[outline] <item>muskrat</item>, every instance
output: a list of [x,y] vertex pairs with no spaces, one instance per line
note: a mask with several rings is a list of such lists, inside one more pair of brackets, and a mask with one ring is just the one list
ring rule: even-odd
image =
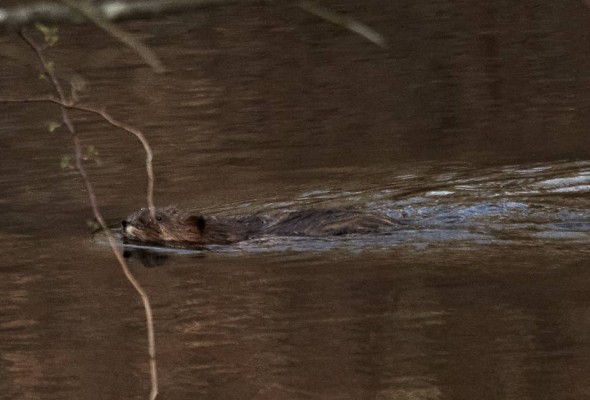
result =
[[230,244],[265,235],[292,236],[312,236],[316,237],[352,234],[362,234],[378,232],[395,224],[394,220],[385,215],[354,210],[336,209],[314,209],[290,212],[275,218],[256,216],[229,218],[221,218],[190,214],[171,206],[155,209],[155,219],[151,217],[149,209],[144,208],[128,216],[122,223],[124,237],[129,240],[176,247],[196,247],[217,244]]

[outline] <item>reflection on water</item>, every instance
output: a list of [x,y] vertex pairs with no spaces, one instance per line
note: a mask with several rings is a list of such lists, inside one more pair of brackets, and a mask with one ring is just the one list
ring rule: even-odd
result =
[[[289,8],[229,6],[160,20],[126,22],[125,28],[141,34],[163,59],[171,72],[155,76],[129,53],[91,26],[63,26],[59,45],[47,53],[63,75],[81,74],[89,81],[84,101],[106,107],[115,117],[144,129],[155,151],[156,199],[160,205],[173,204],[207,214],[238,215],[324,207],[354,207],[387,213],[402,223],[388,234],[319,239],[267,237],[197,253],[157,252],[159,259],[131,259],[132,268],[152,298],[163,399],[399,399],[578,399],[588,397],[590,313],[588,247],[590,173],[588,64],[590,51],[584,44],[589,10],[581,3],[535,1],[486,3],[430,1],[409,3],[340,1],[335,7],[366,22],[389,38],[390,50],[375,49],[350,32]],[[75,173],[59,170],[59,160],[71,147],[68,136],[47,132],[45,123],[59,114],[54,106],[1,105],[0,213],[3,256],[0,274],[0,399],[144,399],[148,389],[144,311],[106,247],[90,238],[85,221],[89,216],[86,196]],[[84,114],[73,116],[85,144],[97,147],[103,166],[88,165],[104,212],[113,223],[142,205],[145,186],[142,156],[134,140]],[[27,97],[48,90],[17,38],[0,36],[0,92]]]

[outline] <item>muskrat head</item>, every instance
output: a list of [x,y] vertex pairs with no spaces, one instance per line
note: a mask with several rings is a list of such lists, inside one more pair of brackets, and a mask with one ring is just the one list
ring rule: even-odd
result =
[[200,216],[188,216],[180,211],[175,207],[170,206],[163,208],[156,208],[154,217],[151,216],[149,209],[144,208],[130,215],[122,222],[123,234],[126,238],[146,242],[156,243],[169,242],[187,242],[198,243],[202,236],[206,226],[206,220]]

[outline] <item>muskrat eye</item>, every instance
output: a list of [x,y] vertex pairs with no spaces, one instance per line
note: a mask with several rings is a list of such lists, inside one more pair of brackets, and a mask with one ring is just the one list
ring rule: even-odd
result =
[[156,216],[156,220],[159,221],[163,220],[162,219],[162,217],[160,216]]

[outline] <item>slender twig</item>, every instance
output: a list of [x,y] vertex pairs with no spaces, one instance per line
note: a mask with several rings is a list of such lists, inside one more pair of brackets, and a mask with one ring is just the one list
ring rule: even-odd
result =
[[132,285],[140,297],[145,311],[148,339],[148,346],[151,383],[150,400],[156,399],[158,392],[158,386],[156,356],[155,339],[153,319],[153,314],[148,295],[141,285],[133,275],[123,256],[122,251],[107,225],[98,207],[96,196],[85,169],[82,162],[80,141],[78,135],[76,133],[73,137],[76,163],[75,167],[80,174],[83,180],[87,190],[93,212],[96,219],[105,233],[110,247],[121,267],[127,279]]
[[[271,3],[272,0],[145,0],[128,1],[124,0],[104,0],[102,1],[94,1],[94,5],[106,19],[110,21],[114,20],[133,19],[177,13],[185,13],[194,10],[238,4],[262,4]],[[64,21],[79,22],[79,14],[72,11],[70,7],[54,1],[37,0],[39,1],[15,2],[9,6],[0,5],[0,28],[8,25],[14,27],[24,26],[36,21],[59,22]]]
[[146,171],[148,178],[147,200],[149,211],[153,214],[155,207],[153,198],[154,182],[154,178],[152,162],[153,158],[153,153],[149,144],[143,133],[139,130],[115,119],[103,109],[99,109],[88,105],[78,104],[68,100],[63,101],[50,95],[25,98],[0,98],[0,102],[9,103],[47,102],[53,103],[59,105],[63,108],[77,110],[92,113],[100,116],[109,123],[114,126],[122,129],[134,135],[139,140],[143,147],[146,154]]
[[92,113],[99,115],[112,125],[120,128],[134,135],[141,143],[146,154],[146,170],[148,178],[147,201],[151,216],[155,219],[155,206],[153,198],[154,184],[154,176],[152,163],[153,157],[153,153],[147,140],[141,131],[135,128],[121,122],[115,119],[103,109],[98,109],[90,106],[78,104],[69,106],[69,108]]
[[[59,97],[63,101],[67,100],[63,89],[53,69],[44,57],[41,47],[34,43],[26,34],[23,30],[19,30],[18,33],[25,43],[29,45],[36,54],[41,64],[43,69],[48,76],[52,83],[59,96]],[[72,134],[75,131],[74,127],[67,113],[66,109],[63,105],[61,108],[62,114],[62,118],[68,129]]]
[[[66,97],[53,68],[49,68],[43,56],[42,49],[22,31],[20,35],[35,51],[42,65],[45,72],[50,78],[53,85],[59,96],[59,99],[45,100],[60,104],[62,111],[62,116],[65,123],[73,138],[75,155],[75,167],[82,178],[86,187],[94,215],[96,219],[106,234],[108,242],[126,277],[140,296],[145,310],[148,339],[149,356],[151,383],[150,400],[154,400],[157,396],[158,390],[155,345],[155,338],[153,324],[153,314],[148,295],[131,272],[115,239],[109,229],[98,207],[97,200],[94,190],[90,182],[85,168],[82,162],[82,152],[79,137],[71,121],[67,112],[67,108],[74,108],[74,105]],[[94,112],[89,109],[87,111]]]
[[354,19],[337,13],[313,1],[307,0],[301,0],[297,3],[300,8],[325,20],[354,32],[380,47],[387,48],[387,41],[384,36],[374,30],[366,25]]
[[60,0],[64,3],[81,14],[97,26],[133,50],[149,65],[157,72],[162,73],[165,69],[157,54],[139,40],[129,33],[121,29],[102,16],[98,7],[87,1],[73,0]]
[[[283,3],[277,0],[137,0],[133,1],[113,0],[93,2],[90,6],[92,10],[91,15],[98,16],[101,21],[109,23],[109,21],[133,18],[141,18],[179,12],[187,12],[208,7],[233,5],[237,4],[244,5],[261,4],[270,5]],[[116,30],[112,31],[98,24],[89,13],[81,10],[84,6],[77,1],[71,0],[62,0],[68,7],[58,3],[41,1],[8,7],[0,7],[0,28],[4,25],[22,26],[36,20],[46,20],[55,22],[67,20],[75,21],[77,14],[71,11],[75,9],[86,16],[88,20],[96,24],[121,40],[116,31],[121,29],[111,24]],[[387,42],[384,36],[362,23],[352,18],[341,15],[311,0],[300,0],[296,4],[300,8],[325,20],[345,28],[365,38],[378,46],[386,48]],[[127,33],[122,31],[123,36],[131,36]],[[590,0],[585,0],[589,5]]]

